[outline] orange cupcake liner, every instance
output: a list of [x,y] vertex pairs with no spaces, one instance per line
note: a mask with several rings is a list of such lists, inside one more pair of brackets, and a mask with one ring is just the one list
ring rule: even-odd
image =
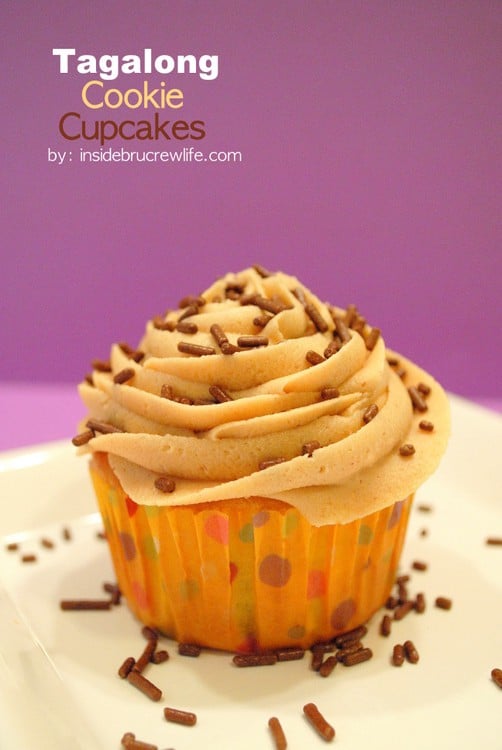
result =
[[350,523],[315,527],[294,507],[273,499],[257,497],[184,506],[164,507],[138,505],[124,493],[104,454],[95,454],[91,462],[91,473],[119,586],[131,610],[140,621],[181,642],[236,652],[251,652],[289,646],[308,647],[317,642],[327,640],[367,621],[384,603],[392,588],[405,536],[412,497]]

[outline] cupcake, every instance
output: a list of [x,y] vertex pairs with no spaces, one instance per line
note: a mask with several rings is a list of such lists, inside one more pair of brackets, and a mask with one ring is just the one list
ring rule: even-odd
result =
[[221,277],[201,295],[187,296],[175,308],[147,322],[145,333],[137,349],[123,343],[112,345],[109,362],[95,362],[92,374],[78,388],[89,413],[74,442],[90,457],[90,471],[120,589],[138,620],[181,642],[236,652],[252,652],[292,646],[308,647],[363,624],[386,600],[395,578],[414,492],[436,468],[449,438],[449,406],[444,391],[432,377],[404,357],[386,349],[380,330],[368,324],[354,305],[344,309],[324,303],[292,276],[255,267]]

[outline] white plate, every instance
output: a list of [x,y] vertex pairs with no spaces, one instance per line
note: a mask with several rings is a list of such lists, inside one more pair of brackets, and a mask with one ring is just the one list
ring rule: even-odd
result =
[[[375,652],[372,660],[352,668],[340,666],[325,680],[309,669],[309,659],[261,668],[237,669],[227,654],[205,652],[197,660],[179,656],[172,641],[163,641],[171,654],[168,663],[150,666],[148,675],[164,691],[161,703],[153,703],[117,675],[117,669],[127,655],[138,656],[144,644],[139,625],[123,604],[109,612],[60,612],[60,598],[102,597],[102,582],[114,579],[105,544],[95,533],[100,529],[84,460],[76,458],[71,444],[57,443],[0,454],[0,578],[5,590],[0,593],[0,745],[3,750],[73,748],[119,750],[121,737],[127,730],[162,749],[273,750],[267,722],[272,715],[279,716],[291,750],[324,746],[302,715],[303,704],[314,701],[336,730],[336,741],[345,750],[403,748],[408,750],[476,748],[499,750],[502,746],[502,692],[490,678],[491,669],[502,666],[502,548],[485,544],[488,536],[502,536],[502,508],[499,470],[502,421],[498,416],[452,396],[453,432],[448,452],[437,474],[419,491],[411,519],[400,572],[410,572],[412,560],[425,560],[429,566],[426,572],[411,571],[410,593],[425,592],[428,605],[424,615],[412,613],[394,625],[389,639],[377,634],[382,612],[374,617],[364,642]],[[389,661],[393,643],[412,639],[421,655],[419,663],[393,667]],[[192,711],[198,716],[196,727],[187,727],[166,723],[162,709],[167,705]],[[449,612],[433,607],[437,595],[450,596],[454,604]],[[37,553],[36,563],[21,563],[21,553]],[[49,550],[39,544],[42,537],[52,538],[56,546]],[[72,541],[61,538],[64,524],[72,529]],[[4,548],[12,540],[20,543],[17,553]],[[433,512],[420,512],[419,503],[431,504]]]

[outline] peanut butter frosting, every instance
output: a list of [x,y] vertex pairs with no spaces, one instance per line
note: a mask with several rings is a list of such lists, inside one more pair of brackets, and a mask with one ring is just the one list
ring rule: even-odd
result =
[[446,447],[449,431],[449,405],[443,389],[431,376],[409,360],[386,349],[380,330],[369,325],[354,306],[344,309],[324,303],[292,276],[255,267],[225,275],[199,296],[187,297],[175,309],[149,321],[137,351],[125,344],[113,344],[109,362],[95,363],[92,375],[78,387],[89,413],[75,442],[81,452],[104,451],[125,492],[138,504],[175,506],[257,496],[279,499],[296,507],[315,525],[349,522],[410,496],[436,468]]

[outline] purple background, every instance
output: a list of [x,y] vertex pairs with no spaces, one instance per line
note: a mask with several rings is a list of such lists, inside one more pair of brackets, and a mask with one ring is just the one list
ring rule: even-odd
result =
[[[201,291],[226,270],[238,270],[256,262],[297,275],[323,299],[342,305],[355,301],[371,323],[382,327],[387,344],[431,370],[450,391],[469,396],[500,396],[499,328],[502,269],[500,243],[500,92],[502,4],[488,1],[456,2],[241,2],[193,0],[169,2],[4,2],[1,6],[3,202],[0,296],[0,381],[73,382],[81,378],[92,357],[106,357],[112,340],[138,341],[146,318],[175,305],[184,293]],[[218,54],[220,72],[215,82],[171,74],[166,82],[183,90],[186,104],[171,118],[202,119],[206,122],[207,138],[192,144],[202,149],[242,150],[242,164],[78,164],[79,141],[69,144],[58,133],[59,116],[73,109],[89,120],[102,116],[84,108],[79,99],[85,76],[60,75],[51,48],[75,46],[79,54],[135,53],[151,46],[156,54]],[[47,148],[74,151],[74,162],[59,167],[47,162]],[[146,76],[121,76],[109,85],[127,88],[140,84]],[[110,146],[142,149],[141,142],[115,140]],[[186,144],[159,141],[148,146],[175,150]],[[132,112],[117,109],[105,116],[119,120]]]

